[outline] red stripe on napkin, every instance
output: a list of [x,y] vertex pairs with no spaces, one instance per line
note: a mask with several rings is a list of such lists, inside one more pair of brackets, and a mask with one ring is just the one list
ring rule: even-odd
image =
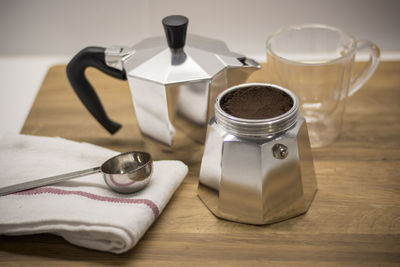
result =
[[41,187],[15,193],[19,195],[34,195],[47,193],[59,195],[76,195],[99,201],[103,201],[115,203],[139,204],[144,204],[149,207],[152,211],[155,218],[157,218],[159,214],[159,210],[156,204],[152,201],[148,199],[131,199],[127,198],[109,197],[102,196],[82,191],[75,190],[71,191],[59,189],[48,187]]

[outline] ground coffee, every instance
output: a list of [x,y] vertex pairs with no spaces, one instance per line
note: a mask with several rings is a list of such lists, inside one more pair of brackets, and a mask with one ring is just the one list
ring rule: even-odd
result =
[[285,113],[291,109],[293,105],[293,101],[289,95],[282,91],[272,87],[262,86],[251,86],[232,91],[228,93],[221,99],[220,104],[221,107],[224,111],[233,116],[246,119],[266,119],[276,117]]

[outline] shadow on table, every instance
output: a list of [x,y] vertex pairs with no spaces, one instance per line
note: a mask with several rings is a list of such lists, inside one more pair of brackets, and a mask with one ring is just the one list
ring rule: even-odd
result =
[[[66,261],[70,264],[74,265],[74,263],[84,262],[95,265],[126,266],[140,254],[141,247],[140,242],[131,250],[123,254],[115,254],[87,249],[75,246],[65,241],[61,237],[49,234],[36,234],[38,235],[16,236],[0,236],[0,250],[2,255],[4,252],[11,253],[6,257],[2,256],[2,262],[6,264],[8,259],[10,263],[11,263],[18,259],[19,261],[26,256],[25,261],[35,265],[35,263],[46,264],[46,260],[49,263],[56,261]],[[39,261],[36,260],[40,257]],[[45,260],[42,258],[48,258]]]

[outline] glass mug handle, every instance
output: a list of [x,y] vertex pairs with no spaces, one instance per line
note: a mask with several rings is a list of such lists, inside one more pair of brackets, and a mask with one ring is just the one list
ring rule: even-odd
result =
[[365,40],[358,40],[356,43],[356,48],[357,52],[367,49],[369,52],[370,56],[369,60],[357,74],[351,79],[350,83],[350,87],[348,95],[349,96],[353,95],[356,92],[362,87],[375,71],[379,63],[380,59],[380,51],[379,47],[375,44],[369,41]]

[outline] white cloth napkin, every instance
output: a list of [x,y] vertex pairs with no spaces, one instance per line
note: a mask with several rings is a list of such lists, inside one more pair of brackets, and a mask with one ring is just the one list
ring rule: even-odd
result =
[[[160,214],[175,191],[182,182],[188,171],[188,167],[179,161],[156,161],[150,183],[145,189],[136,193],[126,195],[111,191],[106,185],[101,174],[99,173],[67,181],[54,185],[33,189],[0,197],[0,234],[11,235],[21,235],[41,233],[50,233],[59,235],[72,244],[93,249],[118,253],[122,253],[134,247],[150,226]],[[88,168],[100,166],[105,160],[120,153],[86,143],[80,143],[58,138],[17,135],[0,136],[0,187],[8,186],[12,183],[21,182]]]

